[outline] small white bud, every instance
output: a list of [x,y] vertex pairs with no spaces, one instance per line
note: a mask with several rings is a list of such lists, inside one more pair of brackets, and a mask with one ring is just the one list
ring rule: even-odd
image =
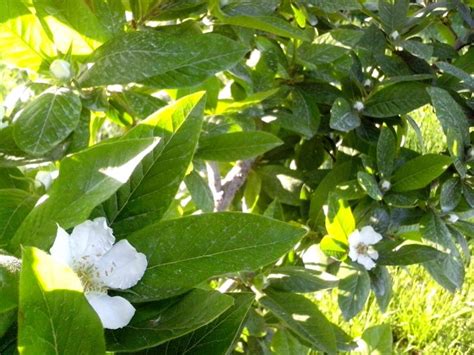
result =
[[365,79],[363,83],[364,87],[369,88],[372,86],[372,81],[369,79]]
[[392,40],[397,41],[400,37],[400,35],[398,31],[393,31],[389,36]]
[[457,214],[453,213],[452,213],[448,215],[448,221],[453,224],[457,222],[459,220],[459,216]]
[[468,150],[466,156],[467,154],[467,160],[473,160],[474,158],[474,148],[472,147],[471,146]]
[[65,81],[70,79],[72,75],[70,63],[64,60],[59,59],[55,59],[50,66],[50,71],[55,78],[62,81]]
[[360,101],[356,101],[353,106],[354,109],[359,112],[363,111],[365,107],[363,103]]
[[380,187],[383,192],[385,192],[389,190],[390,190],[391,186],[391,183],[387,180],[382,180],[380,183]]

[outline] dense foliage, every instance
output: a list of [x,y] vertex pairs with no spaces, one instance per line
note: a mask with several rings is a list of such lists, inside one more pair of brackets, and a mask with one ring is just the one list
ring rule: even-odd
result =
[[[474,235],[474,153],[470,131],[474,110],[472,97],[474,64],[472,2],[387,0],[128,0],[1,0],[0,5],[0,60],[16,69],[23,83],[6,94],[0,112],[0,354],[102,354],[106,351],[135,353],[286,354],[351,351],[391,353],[392,333],[387,323],[367,329],[358,343],[320,311],[314,293],[337,288],[339,306],[346,321],[362,311],[372,293],[382,312],[388,308],[392,293],[391,268],[418,263],[443,287],[454,293],[463,286],[465,267],[470,262],[469,241]],[[91,281],[74,262],[74,252],[85,258],[104,257],[70,247],[72,261],[54,251],[60,242],[87,234],[93,248],[106,233],[112,252],[117,245],[134,251],[113,260],[124,270],[136,267],[125,255],[146,256],[147,267],[142,279],[122,287],[109,280],[109,294],[136,308],[129,325],[110,330],[91,298]],[[447,141],[447,151],[426,154],[420,129],[410,112],[431,104]],[[418,150],[405,147],[406,136],[415,133],[419,139]]]

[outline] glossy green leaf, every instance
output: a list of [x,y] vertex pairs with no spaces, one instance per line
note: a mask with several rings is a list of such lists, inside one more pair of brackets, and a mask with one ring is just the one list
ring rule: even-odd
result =
[[379,0],[378,5],[379,15],[384,28],[386,33],[390,35],[394,31],[400,31],[405,29],[405,24],[407,20],[407,17],[409,5],[409,0]]
[[162,306],[152,303],[150,303],[138,308],[136,314],[129,325],[121,329],[113,331],[108,331],[106,335],[107,343],[107,350],[112,351],[137,351],[154,347],[197,330],[211,322],[232,306],[234,302],[233,298],[215,291],[207,291],[199,289],[195,289],[181,298],[171,304],[165,304]]
[[76,127],[79,123],[82,105],[79,96],[70,90],[63,88],[54,88],[45,92],[27,105],[16,120],[14,126],[14,138],[19,147],[26,152],[35,156],[42,155],[50,151],[58,144],[64,140]]
[[26,68],[34,70],[38,70],[43,64],[56,55],[56,51],[53,44],[49,39],[38,18],[34,16],[23,2],[16,0],[4,0],[0,2],[0,48],[2,49],[0,53],[0,58],[5,61],[20,68]]
[[18,306],[19,283],[19,277],[21,266],[21,260],[6,254],[0,251],[0,314],[14,309]]
[[394,251],[381,253],[379,259],[377,260],[377,264],[384,265],[409,265],[422,263],[433,260],[442,260],[447,255],[437,250],[428,246],[417,244],[408,244],[398,248]]
[[24,181],[24,176],[22,172],[17,168],[14,167],[10,168],[0,168],[0,189],[27,189],[29,185],[27,181]]
[[429,96],[426,91],[426,86],[418,82],[400,82],[395,84],[385,87],[377,91],[372,95],[368,99],[365,103],[364,115],[371,117],[378,117],[382,118],[405,114],[429,103]]
[[188,354],[200,354],[205,355],[209,354],[224,355],[230,353],[239,337],[251,306],[254,300],[254,295],[246,293],[229,294],[234,300],[234,304],[216,319],[212,322],[203,327],[201,327],[183,337],[171,341],[148,351],[154,351],[155,353],[171,355]]
[[88,60],[95,64],[80,75],[79,81],[83,87],[113,84],[126,84],[132,82],[140,82],[158,76],[179,74],[185,77],[192,76],[197,73],[204,74],[204,80],[218,72],[228,69],[239,61],[247,51],[246,47],[239,43],[220,35],[214,34],[206,34],[189,36],[176,36],[164,35],[156,30],[133,32],[114,38],[96,50]]
[[338,98],[334,103],[331,109],[330,126],[332,128],[339,131],[348,132],[360,126],[361,122],[360,118],[357,112],[352,108],[350,104],[346,99],[342,98]]
[[349,236],[355,229],[356,225],[355,220],[350,207],[347,202],[341,199],[335,194],[330,194],[328,201],[328,210],[327,210],[325,226],[328,233],[331,237],[347,245]]
[[37,15],[46,26],[55,45],[59,51],[65,53],[71,50],[71,53],[77,55],[85,55],[89,54],[96,48],[102,44],[109,36],[101,20],[94,13],[89,6],[88,2],[83,0],[32,0]]
[[307,354],[310,349],[306,346],[300,343],[297,338],[293,336],[291,332],[285,329],[278,329],[273,336],[271,342],[271,350],[275,353],[281,355],[306,354]]
[[356,0],[335,0],[331,1],[321,0],[308,0],[307,2],[321,9],[326,12],[331,13],[336,13],[340,11],[344,11],[357,10],[361,7],[360,3]]
[[440,199],[440,205],[443,212],[447,212],[455,209],[460,202],[462,197],[462,186],[461,181],[457,178],[450,178],[442,184],[441,188]]
[[392,335],[392,330],[389,324],[382,324],[381,325],[373,326],[366,329],[362,335],[361,340],[361,345],[358,350],[362,354],[373,355],[392,354],[392,346],[393,342]]
[[199,147],[196,153],[196,157],[204,160],[225,161],[233,161],[251,158],[262,154],[284,143],[277,137],[269,133],[257,131],[251,132],[237,132],[215,135],[201,138],[199,142]]
[[68,157],[61,161],[59,176],[43,199],[42,203],[37,205],[26,218],[16,233],[10,244],[12,250],[18,253],[20,245],[29,245],[49,249],[56,234],[57,224],[66,229],[70,228],[86,220],[94,208],[112,195],[121,186],[126,183],[135,168],[140,162],[157,144],[157,140],[152,138],[145,139],[134,139],[103,143]]
[[318,65],[332,63],[344,56],[348,54],[349,50],[346,48],[338,46],[331,44],[323,43],[311,44],[305,43],[298,48],[298,60],[303,64],[313,68]]
[[431,46],[415,40],[407,40],[400,43],[401,47],[410,53],[422,59],[427,61],[430,60],[433,55],[433,47]]
[[428,272],[433,279],[450,292],[454,292],[461,289],[463,285],[465,276],[465,271],[463,263],[460,258],[452,255],[448,255],[448,256],[440,260],[435,260],[424,263],[423,266]]
[[145,228],[129,236],[128,240],[139,250],[148,256],[148,268],[144,277],[127,298],[140,302],[168,298],[185,292],[209,278],[242,271],[251,271],[275,261],[285,253],[305,234],[304,230],[284,223],[256,215],[233,213],[212,213],[185,217],[173,220],[165,220]]
[[5,248],[8,244],[23,221],[33,208],[37,199],[36,197],[22,190],[16,189],[0,189],[0,248]]
[[46,253],[36,248],[27,248],[23,249],[22,267],[20,278],[20,288],[19,309],[20,315],[18,327],[18,346],[23,353],[40,354],[64,354],[77,353],[88,354],[105,352],[105,345],[101,321],[84,296],[81,282],[76,274],[68,267],[61,263],[56,261]]
[[[465,115],[462,109],[446,90],[440,88],[432,87],[427,89],[428,92],[431,97],[432,104],[435,109],[437,117],[441,124],[446,135],[451,134],[453,139],[452,144],[457,144],[462,149],[470,143],[469,132],[469,124]],[[457,152],[456,147],[450,146],[451,151]]]
[[350,320],[355,316],[363,309],[369,295],[370,289],[370,279],[366,270],[353,270],[348,272],[347,276],[346,276],[340,280],[339,285],[338,303],[343,315],[346,320]]
[[446,62],[437,62],[436,65],[437,67],[446,73],[451,75],[459,79],[466,86],[472,90],[474,90],[474,78],[466,72],[456,66]]
[[272,291],[267,291],[265,296],[258,301],[267,308],[290,329],[309,346],[315,349],[326,352],[331,354],[335,354],[337,349],[336,339],[332,325],[322,313],[320,312],[315,303],[303,296],[290,293],[283,293]]
[[116,236],[120,237],[131,233],[160,220],[173,201],[193,157],[201,130],[205,101],[205,97],[202,91],[185,97],[158,111],[142,122],[129,132],[123,139],[151,137],[161,137],[160,144],[155,147],[150,155],[140,162],[128,181],[103,205],[108,221],[112,226]]
[[338,283],[338,279],[331,274],[298,267],[291,267],[280,267],[275,269],[268,275],[267,280],[272,288],[278,291],[289,292],[302,293],[315,292],[320,290],[332,288],[336,287]]
[[281,203],[295,206],[299,206],[301,204],[300,193],[303,183],[300,172],[292,170],[282,166],[276,165],[266,165],[259,168],[257,171],[262,181],[262,190],[273,199],[277,199]]
[[383,178],[388,178],[391,176],[394,167],[397,149],[397,143],[396,138],[394,134],[391,129],[387,127],[383,127],[380,133],[377,145],[377,166],[379,171]]
[[397,192],[401,192],[419,189],[427,186],[435,179],[439,176],[451,165],[452,161],[450,157],[442,155],[431,154],[427,154],[415,158],[409,161],[396,170],[392,178],[392,191]]
[[361,171],[357,173],[357,179],[362,188],[366,191],[369,196],[375,200],[379,201],[382,200],[383,195],[374,176],[363,171]]
[[184,178],[185,183],[187,188],[191,194],[193,201],[199,209],[200,209],[204,212],[212,212],[214,208],[214,200],[212,192],[209,187],[206,181],[194,170]]
[[369,273],[371,283],[371,287],[375,295],[377,303],[379,307],[382,312],[386,312],[388,306],[390,302],[392,295],[392,280],[389,272],[386,267],[379,265],[374,269]]

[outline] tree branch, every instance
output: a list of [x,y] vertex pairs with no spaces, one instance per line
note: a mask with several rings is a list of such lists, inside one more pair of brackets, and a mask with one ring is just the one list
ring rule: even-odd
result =
[[235,166],[231,169],[224,179],[220,196],[216,201],[215,207],[215,211],[224,211],[228,209],[234,198],[236,194],[243,185],[247,178],[251,168],[254,162],[254,159],[250,159],[248,160],[238,161]]

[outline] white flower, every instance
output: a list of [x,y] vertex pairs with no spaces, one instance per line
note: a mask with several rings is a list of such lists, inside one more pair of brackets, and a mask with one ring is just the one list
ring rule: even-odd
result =
[[50,71],[55,78],[59,80],[65,81],[70,79],[72,75],[71,67],[70,63],[64,60],[59,59],[55,59],[50,66]]
[[363,111],[365,107],[363,103],[360,101],[356,101],[353,106],[354,109],[359,112]]
[[52,184],[53,180],[54,180],[58,177],[59,173],[58,169],[53,171],[38,171],[35,177],[35,180],[39,181],[45,188],[45,190],[48,190]]
[[105,218],[100,217],[92,221],[88,220],[76,226],[70,236],[65,230],[58,226],[56,238],[54,243],[50,250],[50,254],[56,259],[66,264],[73,269],[81,280],[86,298],[100,318],[104,328],[117,329],[126,326],[132,318],[136,309],[125,299],[118,296],[112,297],[107,294],[108,288],[123,290],[135,286],[142,277],[147,267],[147,261],[145,255],[137,252],[135,248],[125,240],[121,240],[114,245],[115,239],[112,233],[112,229],[107,226]]
[[450,213],[448,216],[448,220],[449,222],[454,224],[459,220],[459,216],[458,215],[454,213]]
[[400,35],[398,31],[393,31],[389,36],[391,39],[395,41],[399,39],[400,37]]
[[360,231],[356,229],[355,231],[350,234],[348,238],[349,242],[349,257],[354,261],[364,266],[368,270],[372,269],[377,264],[373,261],[378,259],[378,252],[372,248],[372,246],[382,240],[382,236],[374,230],[372,226],[364,226]]
[[372,81],[369,79],[365,79],[363,83],[364,87],[370,88],[372,85]]
[[390,181],[383,179],[380,183],[380,187],[383,192],[387,192],[389,189],[390,191],[391,185]]

